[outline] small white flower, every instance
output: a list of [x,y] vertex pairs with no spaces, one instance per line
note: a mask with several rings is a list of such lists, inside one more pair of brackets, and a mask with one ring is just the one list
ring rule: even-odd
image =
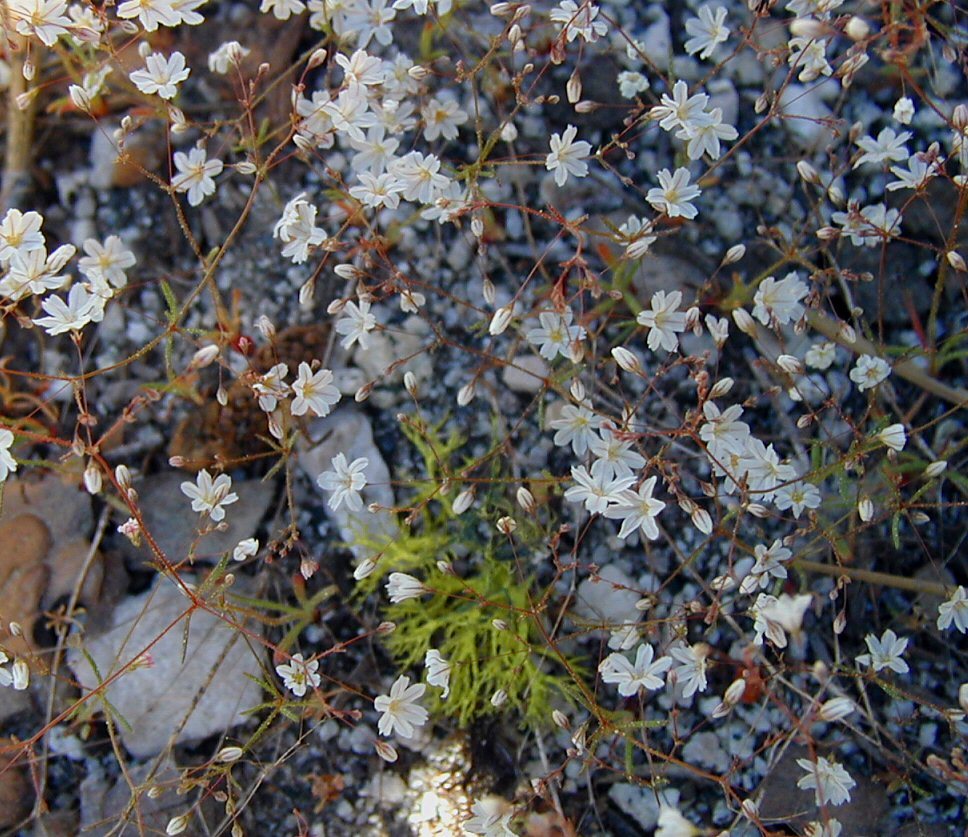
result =
[[727,14],[727,9],[721,6],[713,10],[708,4],[699,8],[698,18],[691,18],[686,21],[685,26],[687,33],[694,36],[685,42],[685,50],[691,55],[698,52],[701,59],[710,58],[717,45],[726,41],[730,33],[730,29],[724,25]]
[[678,349],[678,333],[686,331],[686,314],[677,310],[682,300],[682,294],[679,290],[667,293],[661,290],[654,293],[650,302],[651,309],[642,310],[636,317],[637,323],[649,329],[647,340],[649,348],[656,351],[660,348],[672,353]]
[[559,354],[567,358],[572,358],[572,346],[586,338],[586,330],[581,325],[572,325],[573,313],[569,307],[562,312],[543,312],[539,314],[539,320],[541,327],[530,330],[525,337],[529,343],[538,346],[539,354],[547,360],[554,360]]
[[958,586],[948,599],[939,605],[938,612],[937,626],[939,630],[946,630],[954,623],[955,627],[962,633],[968,632],[968,598],[964,586]]
[[830,367],[836,356],[836,344],[831,341],[825,341],[817,344],[813,344],[807,352],[804,359],[807,366],[820,370],[825,370]]
[[358,304],[351,301],[347,302],[343,308],[343,316],[337,322],[335,328],[338,333],[345,336],[340,345],[347,350],[357,341],[363,350],[369,347],[369,333],[376,325],[376,317],[370,312],[371,304],[367,299],[360,299]]
[[889,375],[891,370],[889,364],[881,358],[869,355],[861,355],[857,360],[855,366],[851,369],[849,376],[852,381],[857,384],[859,390],[864,391],[874,388],[886,379]]
[[569,175],[579,178],[585,177],[588,172],[588,166],[583,159],[591,153],[591,145],[585,140],[574,141],[577,134],[577,128],[569,124],[562,135],[555,133],[551,136],[550,144],[551,152],[547,155],[545,163],[547,170],[554,171],[555,182],[559,187],[564,185]]
[[471,834],[483,835],[483,837],[516,837],[516,833],[511,829],[509,824],[513,813],[513,808],[503,799],[491,796],[475,802],[471,809],[472,816],[462,824],[464,831]]
[[870,653],[857,656],[856,661],[860,664],[871,666],[875,672],[887,668],[899,674],[905,674],[909,672],[909,667],[901,656],[907,648],[908,638],[899,638],[892,630],[886,629],[879,640],[874,634],[869,634],[864,638]]
[[658,211],[666,213],[670,218],[677,217],[692,219],[697,216],[698,211],[691,202],[702,194],[699,187],[690,183],[690,174],[688,169],[680,167],[673,174],[667,169],[660,170],[657,177],[661,186],[650,189],[646,197],[647,201]]
[[297,379],[292,385],[292,390],[295,396],[290,406],[291,413],[295,416],[300,416],[308,412],[320,417],[324,417],[330,413],[332,407],[339,402],[341,395],[337,387],[333,384],[334,378],[333,373],[327,369],[320,369],[314,374],[310,365],[305,362],[301,362],[298,369]]
[[341,451],[331,461],[333,470],[324,472],[317,477],[317,484],[323,489],[333,493],[328,502],[331,509],[336,510],[344,503],[350,511],[361,511],[363,507],[363,502],[359,492],[366,486],[367,482],[364,472],[370,463],[366,457],[356,458],[352,463],[348,463],[345,455]]
[[764,325],[768,326],[772,323],[785,324],[799,320],[806,310],[800,301],[807,295],[809,288],[799,278],[796,272],[792,272],[779,281],[771,276],[764,279],[758,287],[754,299],[753,315]]
[[5,428],[0,428],[0,483],[3,483],[11,472],[16,472],[18,467],[17,463],[10,451],[14,441],[14,436],[12,432]]
[[441,699],[446,699],[449,694],[449,682],[451,671],[451,666],[449,662],[444,659],[438,650],[431,649],[426,652],[425,659],[426,677],[428,684],[443,688]]
[[259,543],[258,539],[250,537],[242,540],[237,544],[233,551],[233,560],[238,561],[242,561],[249,557],[256,555],[259,549]]
[[660,533],[655,519],[666,506],[666,503],[651,496],[658,477],[652,476],[645,480],[636,492],[628,488],[619,494],[616,504],[608,507],[605,511],[605,517],[612,519],[619,519],[623,521],[618,537],[623,540],[639,528],[648,540],[656,540]]
[[309,688],[315,688],[321,683],[321,677],[317,672],[319,665],[318,660],[304,661],[302,654],[296,653],[289,662],[276,666],[276,671],[283,679],[284,685],[298,697],[303,697]]
[[223,171],[223,161],[216,159],[207,159],[206,151],[201,148],[193,148],[186,154],[180,151],[174,153],[174,163],[178,173],[172,177],[171,184],[174,191],[187,193],[188,203],[192,206],[199,206],[205,198],[216,191],[215,177]]
[[218,522],[224,519],[226,510],[222,507],[239,501],[238,495],[231,491],[232,480],[227,474],[220,474],[213,480],[207,469],[203,469],[197,474],[196,483],[186,481],[181,484],[181,491],[192,500],[192,511],[208,514],[212,521]]
[[601,662],[598,669],[605,683],[618,685],[619,694],[624,697],[636,696],[640,688],[652,691],[660,689],[664,686],[663,676],[673,663],[669,657],[654,658],[655,650],[649,643],[643,643],[638,647],[634,664],[629,662],[623,654],[613,652]]
[[394,572],[389,575],[386,589],[391,602],[395,604],[414,598],[418,598],[430,591],[416,578],[408,574],[399,572]]
[[807,775],[798,780],[797,785],[802,789],[815,789],[816,805],[823,806],[828,804],[839,805],[850,800],[850,791],[856,784],[847,771],[838,763],[819,756],[817,762],[813,763],[807,759],[797,759],[797,763],[803,770],[807,771]]
[[400,737],[408,739],[412,738],[416,727],[423,726],[428,719],[429,713],[417,703],[426,690],[426,685],[421,683],[410,685],[409,677],[401,675],[392,685],[388,695],[379,695],[374,702],[374,708],[382,714],[378,722],[378,728],[381,735],[390,736],[395,730]]
[[168,57],[161,53],[153,53],[146,58],[146,65],[144,69],[135,71],[130,74],[130,79],[143,94],[156,94],[163,99],[169,100],[175,97],[178,91],[178,84],[187,79],[190,73],[190,69],[186,67],[184,55],[176,50]]
[[915,111],[913,101],[908,97],[900,97],[896,102],[893,109],[893,116],[895,120],[902,124],[907,125],[911,124]]

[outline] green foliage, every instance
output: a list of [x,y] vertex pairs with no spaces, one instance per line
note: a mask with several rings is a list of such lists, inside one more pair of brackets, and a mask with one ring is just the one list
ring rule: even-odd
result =
[[[388,607],[385,615],[402,627],[387,637],[386,646],[403,667],[422,666],[426,652],[435,647],[451,665],[449,698],[437,701],[439,710],[464,726],[480,716],[498,711],[490,703],[491,696],[500,689],[507,693],[507,705],[519,711],[528,725],[547,724],[558,697],[573,698],[570,676],[556,673],[557,655],[545,647],[538,627],[541,614],[533,611],[530,579],[517,580],[513,564],[487,557],[483,560],[479,572],[465,579],[435,570],[425,582],[434,594]],[[501,619],[508,627],[495,627],[494,619]],[[568,661],[569,669],[576,670],[574,662]]]

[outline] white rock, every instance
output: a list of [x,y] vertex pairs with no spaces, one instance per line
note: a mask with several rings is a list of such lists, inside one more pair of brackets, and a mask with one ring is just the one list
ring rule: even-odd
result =
[[[150,654],[150,663],[131,667],[105,687],[105,696],[115,714],[116,727],[126,748],[137,758],[147,758],[165,750],[172,743],[199,740],[247,721],[243,713],[261,701],[261,688],[247,676],[261,677],[261,666],[243,635],[210,612],[198,609],[188,622],[181,618],[191,605],[175,583],[159,575],[150,590],[122,601],[111,615],[111,627],[102,635],[84,638],[84,654],[72,648],[67,660],[80,686],[86,693],[124,669],[142,653]],[[246,623],[246,630],[259,634],[258,624]],[[88,656],[98,668],[95,674]]]

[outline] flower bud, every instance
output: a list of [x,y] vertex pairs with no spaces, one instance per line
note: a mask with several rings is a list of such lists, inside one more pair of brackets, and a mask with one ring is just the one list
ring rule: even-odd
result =
[[566,85],[566,93],[569,104],[576,104],[581,98],[582,88],[582,83],[577,67],[570,76]]
[[30,671],[26,662],[22,659],[18,659],[13,663],[12,670],[12,685],[15,690],[20,691],[26,690],[29,684],[29,679]]
[[456,515],[462,514],[472,505],[474,498],[474,488],[469,488],[460,492],[455,499],[452,505],[452,512]]
[[736,244],[729,248],[723,258],[722,263],[724,265],[728,265],[733,264],[741,260],[745,256],[746,250],[746,246],[743,244]]
[[968,713],[968,681],[959,687],[958,697],[959,703],[964,712]]
[[811,163],[805,160],[799,160],[796,165],[797,170],[801,178],[806,182],[816,185],[820,185],[820,175]]
[[491,623],[494,628],[499,631],[504,631],[508,630],[508,624],[505,620],[498,618],[494,618]]
[[392,633],[396,630],[396,624],[391,621],[383,621],[377,627],[375,633],[378,635],[388,635]]
[[393,763],[397,761],[398,755],[396,749],[388,742],[377,740],[374,743],[374,748],[381,759],[389,763]]
[[503,333],[507,328],[510,323],[513,316],[513,305],[508,305],[500,308],[495,312],[489,325],[489,333],[493,336],[497,336]]
[[183,814],[170,819],[166,827],[166,835],[172,837],[185,831],[190,820],[190,814]]
[[861,521],[865,523],[870,522],[874,515],[874,507],[872,501],[867,497],[862,497],[858,504],[858,514]]
[[360,581],[371,575],[376,568],[376,561],[370,558],[365,558],[355,569],[353,575],[355,581]]
[[744,308],[737,308],[732,311],[732,317],[734,322],[739,329],[751,337],[755,337],[757,333],[756,324],[751,315]]
[[536,510],[536,502],[532,493],[526,487],[522,486],[517,489],[516,496],[517,503],[524,511],[530,515],[534,514]]
[[936,460],[926,467],[924,472],[926,477],[931,478],[937,477],[946,470],[948,464],[946,460]]
[[957,251],[951,250],[946,255],[946,259],[951,267],[961,272],[965,272],[968,268],[965,260]]
[[715,399],[724,396],[730,392],[734,384],[734,379],[730,377],[725,377],[714,384],[709,393],[709,398]]
[[458,391],[457,400],[458,406],[466,406],[474,399],[476,388],[475,383],[471,382],[463,387]]
[[497,689],[490,699],[490,704],[496,708],[500,707],[507,701],[508,697],[506,690],[502,689]]
[[188,370],[194,370],[206,367],[212,363],[218,356],[220,352],[220,348],[214,344],[209,344],[197,350],[194,354],[188,366]]
[[629,373],[638,374],[642,374],[642,366],[637,356],[631,351],[621,346],[617,346],[611,350],[611,355],[621,369]]
[[218,751],[215,757],[215,761],[222,763],[230,763],[239,760],[242,756],[244,751],[241,747],[235,746],[227,746]]
[[841,720],[854,712],[856,708],[856,704],[850,699],[846,697],[836,697],[824,702],[818,710],[818,714],[821,719],[828,722],[833,722]]
[[313,69],[323,64],[327,56],[327,50],[323,48],[319,48],[314,50],[309,57],[307,63],[307,69]]
[[418,387],[416,378],[413,372],[408,370],[404,375],[404,379],[403,380],[405,388],[412,398],[416,399],[418,396]]
[[102,476],[100,470],[92,460],[87,466],[84,472],[83,479],[85,487],[89,494],[96,495],[101,491],[102,485]]
[[792,375],[798,375],[803,374],[804,368],[801,362],[794,356],[786,354],[782,354],[777,357],[777,365],[786,372]]
[[868,22],[859,16],[853,15],[847,22],[844,28],[845,34],[852,40],[856,42],[866,39],[870,33],[870,26]]

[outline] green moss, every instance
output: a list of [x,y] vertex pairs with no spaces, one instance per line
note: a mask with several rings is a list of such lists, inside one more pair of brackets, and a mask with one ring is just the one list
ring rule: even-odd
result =
[[[407,572],[419,578],[431,592],[419,598],[385,606],[381,616],[397,625],[397,630],[385,638],[386,647],[400,667],[423,670],[426,651],[436,648],[451,666],[450,693],[446,700],[440,700],[441,689],[430,687],[437,710],[463,726],[485,715],[516,710],[529,726],[549,724],[552,708],[577,699],[578,692],[571,677],[581,671],[576,661],[562,657],[545,639],[543,596],[532,575],[523,569],[519,557],[548,542],[549,535],[536,518],[525,515],[513,505],[510,478],[501,473],[503,457],[494,457],[484,465],[460,458],[461,438],[453,433],[445,436],[442,424],[432,428],[411,417],[401,423],[404,433],[419,452],[427,475],[415,481],[409,504],[411,525],[401,525],[399,536],[387,545],[357,540],[380,554],[376,570],[357,586],[360,596],[377,592],[382,602],[387,602],[382,583],[391,572]],[[459,516],[452,512],[452,497],[441,496],[440,483],[475,470],[485,470],[474,507]],[[498,517],[517,514],[514,545],[493,526]],[[507,702],[499,711],[490,700],[499,689],[507,693]],[[440,561],[457,567],[456,573],[439,569]],[[495,627],[494,620],[501,620],[507,627]]]

